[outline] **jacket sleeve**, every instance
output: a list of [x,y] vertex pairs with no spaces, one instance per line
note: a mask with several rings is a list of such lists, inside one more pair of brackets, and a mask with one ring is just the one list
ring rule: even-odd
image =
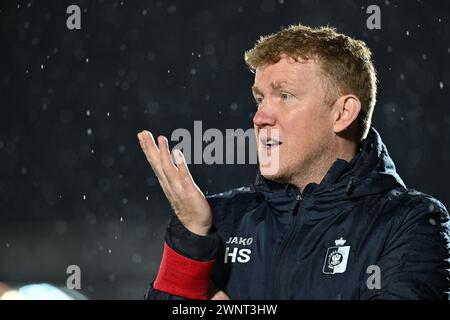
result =
[[362,299],[448,299],[448,291],[450,286],[449,239],[449,216],[445,207],[438,201],[434,199],[429,199],[414,206],[404,218],[393,226],[385,248],[381,255],[378,265],[380,269],[381,282],[379,290],[365,290]]
[[[190,232],[174,214],[171,218],[166,231],[165,240],[165,247],[163,256],[157,277],[150,285],[143,299],[152,300],[171,300],[194,299],[200,299],[207,296],[207,289],[201,288],[195,288],[199,282],[204,283],[205,279],[209,277],[208,270],[211,270],[214,263],[218,248],[219,240],[216,232],[213,232],[206,236],[200,236]],[[194,288],[197,294],[192,294]],[[167,258],[169,253],[172,258]]]

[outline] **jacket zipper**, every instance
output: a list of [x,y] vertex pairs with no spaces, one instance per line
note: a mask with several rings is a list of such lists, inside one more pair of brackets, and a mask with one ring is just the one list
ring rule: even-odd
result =
[[296,227],[299,217],[296,217],[300,204],[302,200],[302,196],[299,191],[296,196],[296,204],[292,213],[293,221],[289,229],[287,239],[283,244],[280,251],[281,253],[279,256],[278,262],[274,270],[275,280],[274,278],[273,294],[274,292],[273,299],[279,299],[279,294],[281,282],[280,280],[282,269],[288,250],[288,245],[291,241],[295,234]]

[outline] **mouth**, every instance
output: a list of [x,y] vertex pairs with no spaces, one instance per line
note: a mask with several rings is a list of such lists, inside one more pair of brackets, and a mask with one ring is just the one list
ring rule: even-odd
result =
[[278,147],[282,144],[282,142],[278,140],[266,137],[262,137],[258,140],[260,141],[260,146],[268,150],[272,150]]

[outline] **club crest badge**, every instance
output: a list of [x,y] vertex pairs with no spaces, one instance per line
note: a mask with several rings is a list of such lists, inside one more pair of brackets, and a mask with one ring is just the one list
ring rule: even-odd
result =
[[329,274],[344,273],[346,270],[348,257],[350,249],[350,246],[343,246],[347,241],[342,238],[335,240],[335,246],[328,248],[325,259],[323,269],[323,274]]

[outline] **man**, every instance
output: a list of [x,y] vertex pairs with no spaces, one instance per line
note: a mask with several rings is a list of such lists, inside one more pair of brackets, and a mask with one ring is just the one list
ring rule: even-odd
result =
[[315,28],[297,25],[260,39],[254,48],[245,54],[246,62],[255,73],[255,81],[252,89],[258,109],[253,119],[260,163],[262,154],[278,156],[276,170],[265,170],[261,164],[255,184],[206,198],[195,184],[180,151],[174,150],[175,164],[171,160],[167,139],[159,136],[157,146],[148,130],[138,134],[141,146],[175,212],[167,229],[164,253],[156,280],[152,284],[146,297],[150,299],[205,299],[209,298],[254,299],[446,299],[449,286],[448,214],[444,206],[432,197],[405,187],[378,133],[370,124],[376,97],[376,77],[370,51],[364,43],[325,27]]

